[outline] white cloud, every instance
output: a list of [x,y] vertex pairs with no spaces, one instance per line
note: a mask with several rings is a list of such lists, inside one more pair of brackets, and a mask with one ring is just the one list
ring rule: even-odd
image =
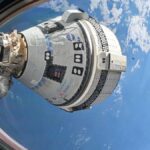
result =
[[145,17],[150,15],[150,0],[132,0],[132,2],[134,2],[137,8],[140,15],[141,16]]
[[68,1],[66,0],[56,0],[58,1],[54,0],[50,0],[52,1],[49,1],[49,5],[51,9],[55,10],[57,12],[62,12],[68,9],[72,9],[76,8],[76,6],[72,4],[70,5]]
[[131,72],[133,72],[138,69],[140,69],[140,62],[139,58],[133,67],[132,66]]
[[108,106],[107,107],[102,113],[104,115],[106,115],[111,112],[111,113],[114,117],[118,119],[120,116],[121,112],[121,108],[123,104],[123,96],[121,83],[120,85],[119,83],[115,90],[113,94],[113,103],[112,103]]
[[[90,3],[90,8],[91,12],[93,12],[97,9],[99,9],[102,16],[102,20],[101,22],[108,26],[111,25],[116,25],[110,28],[115,32],[117,31],[117,25],[124,23],[125,25],[125,30],[127,27],[127,38],[125,39],[124,40],[126,44],[127,48],[132,45],[133,45],[133,43],[140,49],[144,52],[146,52],[146,53],[150,51],[150,35],[148,31],[148,18],[150,15],[150,0],[112,0],[112,7],[108,7],[108,4],[110,0],[91,0]],[[134,13],[130,4],[132,3],[137,8],[137,12],[136,15],[131,13]],[[124,20],[124,22],[121,21],[122,17]],[[135,49],[133,49],[133,54],[135,51]]]
[[136,45],[140,47],[142,51],[147,53],[148,51],[149,53],[150,47],[150,36],[148,32],[148,28],[145,22],[145,18],[138,16],[133,16],[131,19],[130,23],[129,24],[128,30],[127,43],[129,46],[130,42],[134,42]]
[[73,136],[72,134],[71,138],[73,139],[74,143],[73,143],[75,147],[73,148],[76,150],[82,149],[81,148],[82,146],[91,140],[91,138],[92,137],[88,136],[88,132],[87,128],[82,128],[77,135]]
[[[121,22],[122,12],[123,14],[123,9],[127,9],[126,8],[125,6],[129,3],[126,2],[129,0],[125,1],[113,0],[113,4],[112,8],[109,8],[108,4],[108,0],[91,0],[90,3],[90,11],[93,12],[97,9],[99,8],[103,18],[103,24],[107,25],[114,24],[119,24]],[[118,7],[117,8],[117,3],[119,2],[122,4]]]
[[91,0],[90,7],[91,11],[93,11],[98,8],[99,4],[101,0]]
[[[136,44],[136,46],[140,47],[142,51],[146,53],[150,51],[150,35],[148,31],[148,23],[147,21],[150,14],[150,0],[138,0],[134,1],[132,0],[132,2],[134,2],[136,7],[138,11],[138,14],[135,16],[130,17],[129,22],[128,30],[127,41],[127,45],[128,45],[132,42]],[[134,48],[133,51],[134,53]]]
[[122,95],[122,88],[120,84],[116,87],[116,88],[114,92],[116,95]]
[[115,95],[114,100],[114,102],[113,100],[115,107],[116,105],[116,109],[114,110],[114,114],[116,118],[119,118],[120,117],[121,109],[121,108],[123,104],[123,96],[121,83],[120,85],[119,83],[114,92]]
[[122,72],[121,75],[120,80],[124,80],[126,76],[125,77],[125,72]]
[[123,11],[123,9],[122,8],[118,8],[117,10],[116,4],[114,4],[112,9],[111,12],[112,16],[111,23],[112,21],[118,24],[120,23],[121,19],[121,15]]
[[132,51],[134,55],[137,51],[138,53],[138,48],[133,48]]

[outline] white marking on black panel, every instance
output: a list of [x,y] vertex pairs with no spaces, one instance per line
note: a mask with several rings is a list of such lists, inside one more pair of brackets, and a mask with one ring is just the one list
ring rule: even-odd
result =
[[74,54],[74,63],[78,63],[82,64],[83,60],[83,55],[81,54]]
[[72,70],[72,74],[80,76],[82,76],[84,69],[80,67],[76,67],[74,66]]
[[84,50],[84,46],[83,42],[75,42],[73,43],[74,49],[75,50],[77,51]]

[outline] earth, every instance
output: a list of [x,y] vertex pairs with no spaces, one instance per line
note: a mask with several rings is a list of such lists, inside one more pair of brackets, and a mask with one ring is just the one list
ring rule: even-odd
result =
[[73,113],[68,113],[51,105],[45,100],[18,81],[14,79],[14,83],[8,95],[0,101],[0,127],[20,143],[30,150],[111,150],[150,150],[150,92],[149,88],[150,82],[150,74],[149,70],[150,58],[150,0],[83,0],[51,0],[51,1],[31,9],[23,13],[11,20],[5,25],[0,27],[0,32],[9,32],[15,29],[22,31],[30,27],[62,14],[66,10],[70,8],[80,8],[87,12],[101,23],[110,28],[117,36],[122,48],[123,54],[127,56],[127,69],[125,73],[123,73],[120,81],[114,92],[108,99],[88,110],[80,111]]

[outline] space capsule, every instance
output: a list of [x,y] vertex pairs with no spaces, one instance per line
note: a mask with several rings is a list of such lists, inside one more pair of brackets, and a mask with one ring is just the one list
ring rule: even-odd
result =
[[52,104],[58,106],[58,107],[67,111],[75,111],[85,109],[106,99],[113,91],[117,85],[120,79],[121,73],[125,71],[126,67],[126,56],[123,56],[121,50],[118,40],[111,30],[97,22],[97,21],[86,13],[80,10],[66,10],[63,15],[47,21],[19,33],[16,31],[10,34],[5,34],[3,32],[0,36],[0,75],[10,77],[8,83],[10,82],[12,76],[43,97]]

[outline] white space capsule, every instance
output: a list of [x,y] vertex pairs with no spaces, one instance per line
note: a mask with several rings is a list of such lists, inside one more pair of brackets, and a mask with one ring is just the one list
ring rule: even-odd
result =
[[[121,72],[125,71],[126,65],[126,57],[122,55],[119,43],[115,35],[106,27],[100,24],[83,12],[79,10],[66,10],[62,16],[49,20],[35,27],[26,30],[18,34],[16,32],[9,36],[12,45],[12,38],[17,41],[18,44],[13,44],[18,46],[14,51],[14,45],[10,52],[9,60],[13,55],[12,52],[17,51],[15,57],[17,66],[13,67],[11,74],[31,89],[39,94],[51,103],[67,111],[72,111],[81,110],[89,107],[94,104],[102,101],[112,94],[120,78]],[[12,66],[12,61],[9,61],[9,67]],[[1,61],[5,67],[4,61],[2,59]],[[20,63],[18,60],[21,58]]]

